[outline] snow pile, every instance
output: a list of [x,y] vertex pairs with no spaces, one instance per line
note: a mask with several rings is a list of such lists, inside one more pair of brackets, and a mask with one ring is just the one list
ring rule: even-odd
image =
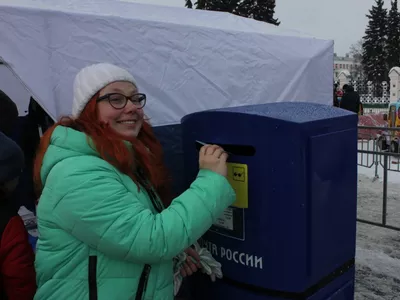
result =
[[[374,299],[378,300],[400,300],[400,232],[395,231],[361,223],[358,223],[357,234],[356,273],[356,300]],[[358,218],[365,219],[371,221],[380,222],[382,218],[382,196],[383,186],[380,180],[372,181],[372,177],[359,174],[358,195]],[[388,182],[387,215],[387,223],[390,225],[400,227],[400,186],[392,182]],[[389,175],[394,172],[389,171]]]

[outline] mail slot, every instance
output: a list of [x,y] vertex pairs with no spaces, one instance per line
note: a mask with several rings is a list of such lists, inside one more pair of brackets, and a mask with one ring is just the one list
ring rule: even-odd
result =
[[354,299],[354,267],[356,228],[357,170],[357,115],[337,108],[318,104],[290,102],[248,106],[199,112],[185,116],[182,120],[182,130],[186,186],[192,182],[198,171],[198,151],[202,143],[222,145],[229,154],[228,165],[228,178],[237,194],[237,201],[223,213],[204,236],[202,242],[222,265],[225,278],[212,284],[206,278],[196,294],[199,299],[337,299]]

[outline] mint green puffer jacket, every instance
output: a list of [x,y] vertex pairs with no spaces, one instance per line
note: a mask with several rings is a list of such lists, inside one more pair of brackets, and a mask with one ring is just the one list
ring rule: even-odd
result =
[[52,136],[50,145],[45,155],[41,172],[44,188],[37,210],[39,237],[37,245],[36,264],[38,289],[35,300],[122,300],[135,299],[140,279],[146,264],[151,266],[144,292],[143,299],[154,300],[173,300],[173,258],[196,241],[235,199],[235,194],[227,179],[211,171],[201,170],[189,189],[173,201],[171,205],[161,213],[156,212],[147,193],[142,188],[139,193],[135,182],[99,157],[98,153],[89,146],[85,134],[59,125],[55,130]]

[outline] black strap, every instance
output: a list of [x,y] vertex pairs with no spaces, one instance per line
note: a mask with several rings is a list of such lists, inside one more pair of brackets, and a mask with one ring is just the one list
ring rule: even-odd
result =
[[153,205],[153,206],[158,213],[161,213],[163,210],[163,208],[158,200],[156,193],[152,189],[148,189],[147,191],[151,201]]
[[135,300],[142,300],[147,288],[148,280],[150,273],[151,270],[151,266],[147,264],[145,265],[140,278],[136,295]]
[[147,185],[147,180],[146,180],[144,172],[142,168],[138,168],[136,172],[136,174],[141,184],[145,189],[151,201],[153,206],[158,213],[162,212],[164,208],[163,208],[161,203],[158,200],[158,198],[156,193],[152,188]]
[[306,300],[320,290],[353,267],[355,263],[355,259],[353,258],[341,266],[312,286],[306,290],[302,292],[287,292],[278,290],[268,289],[261,287],[239,282],[228,277],[224,276],[222,280],[229,284],[239,288],[249,290],[256,294],[263,295],[276,298],[296,300]]
[[97,256],[89,256],[88,276],[89,292],[89,300],[96,300],[98,299],[97,282]]
[[[98,300],[97,279],[97,256],[89,256],[88,276],[89,292],[89,300]],[[151,269],[150,265],[146,264],[143,269],[139,282],[135,300],[142,300],[147,288],[148,280],[150,273]]]

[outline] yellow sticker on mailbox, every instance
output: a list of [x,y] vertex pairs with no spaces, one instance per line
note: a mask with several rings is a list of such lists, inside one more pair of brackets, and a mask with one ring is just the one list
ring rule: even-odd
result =
[[232,163],[228,163],[228,180],[236,193],[236,200],[232,206],[240,208],[248,208],[248,168],[246,164]]

